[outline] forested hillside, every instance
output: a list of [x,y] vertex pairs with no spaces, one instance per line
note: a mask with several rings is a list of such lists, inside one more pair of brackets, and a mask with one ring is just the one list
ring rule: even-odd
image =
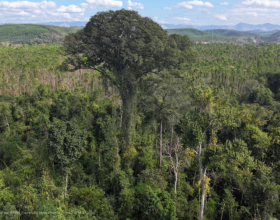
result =
[[[211,43],[215,42],[226,43],[234,43],[243,44],[253,40],[246,38],[243,37],[249,35],[250,35],[250,34],[236,35],[224,35],[230,31],[222,29],[217,31],[217,33],[214,32],[214,30],[212,34],[212,30],[202,31],[196,29],[188,28],[182,28],[178,29],[168,29],[166,30],[168,34],[172,34],[187,35],[194,42],[198,42]],[[255,34],[251,34],[252,35],[254,35]]]
[[0,25],[0,42],[5,42],[25,44],[36,43],[36,44],[45,43],[62,43],[64,38],[67,34],[76,32],[78,30],[82,28],[80,27],[61,27],[48,25],[28,24],[7,24],[3,25]]
[[279,35],[279,31],[275,30],[276,31],[240,31],[225,29],[211,29],[203,31],[198,30],[190,28],[181,28],[177,29],[168,29],[166,30],[168,34],[188,35],[193,42],[216,43],[226,43],[244,45],[253,43],[257,44],[270,43],[279,43],[280,41]]
[[[99,13],[86,27],[83,32],[66,36],[64,44],[28,45],[21,47],[0,47],[0,219],[104,219],[120,220],[124,219],[179,220],[215,219],[248,220],[271,220],[280,219],[279,195],[280,191],[280,138],[279,110],[280,106],[280,45],[274,44],[260,46],[211,43],[207,44],[194,44],[186,37],[166,34],[158,24],[146,22],[146,44],[141,43],[138,32],[143,30],[135,28],[130,36],[138,38],[129,42],[133,50],[121,50],[118,58],[124,55],[124,60],[115,61],[110,53],[116,44],[103,50],[91,50],[98,44],[85,45],[76,40],[83,34],[85,42],[103,40],[108,44],[108,36],[122,36],[125,40],[119,44],[127,49],[125,34],[120,35],[118,25],[107,24],[118,31],[104,33],[99,24],[103,14]],[[156,69],[152,57],[137,62],[135,53],[140,47],[144,57],[153,54],[163,67]],[[89,58],[94,53],[102,53],[112,61],[118,70],[107,68],[111,62]],[[116,15],[111,13],[131,13],[140,23],[148,21],[131,10],[107,11],[110,16]],[[139,75],[149,66],[155,70],[143,75]],[[129,68],[137,71],[124,71],[125,64],[132,63]],[[94,39],[88,32],[96,34]],[[145,53],[151,47],[152,53]]]
[[[167,33],[170,34],[174,34],[187,35],[191,38],[196,37],[210,37],[208,38],[212,37],[212,33],[213,32],[209,33],[206,31],[201,31],[196,29],[188,28],[183,28],[179,29],[166,29]],[[216,35],[214,32],[213,37],[219,37],[219,35]]]
[[249,32],[256,33],[261,36],[268,36],[273,34],[274,33],[278,32],[279,30],[265,31],[257,30],[254,30],[250,31],[245,31],[249,33],[251,33]]
[[244,31],[229,30],[223,29],[216,29],[212,30],[207,30],[204,32],[212,33],[216,35],[225,36],[244,36],[252,37],[256,37],[260,36],[256,33]]

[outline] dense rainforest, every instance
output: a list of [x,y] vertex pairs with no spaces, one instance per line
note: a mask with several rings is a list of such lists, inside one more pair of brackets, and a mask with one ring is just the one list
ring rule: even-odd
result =
[[[123,67],[122,63],[116,63],[116,72],[108,67],[109,61],[98,60],[101,64],[92,65],[98,61],[74,56],[76,52],[80,55],[79,44],[73,43],[76,36],[85,36],[97,21],[86,26],[84,30],[68,37],[64,44],[28,45],[21,47],[0,47],[0,219],[170,219],[210,219],[256,219],[280,219],[279,195],[280,191],[280,150],[280,125],[279,121],[280,95],[280,45],[275,44],[261,45],[242,45],[213,43],[207,44],[193,44],[185,38],[171,36],[176,43],[169,43],[175,52],[171,56],[171,60],[163,60],[162,65],[177,66],[170,69],[157,67],[158,71],[144,75],[134,84],[138,89],[134,91],[129,83],[134,79]],[[193,53],[186,53],[192,64],[179,66],[172,56],[183,57],[184,48]],[[158,39],[170,39],[162,33],[159,38],[146,43],[155,50],[161,46]],[[136,66],[134,72],[139,74],[148,66],[154,67],[154,63],[143,59],[144,66],[138,71]],[[156,30],[158,25],[146,23],[150,30]],[[138,97],[132,100],[128,91],[133,91]],[[92,48],[83,48],[88,58]],[[181,42],[180,52],[175,51]],[[123,79],[118,71],[126,75]],[[96,48],[97,53],[105,52]],[[131,102],[125,104],[127,97]],[[126,57],[125,63],[130,60]]]

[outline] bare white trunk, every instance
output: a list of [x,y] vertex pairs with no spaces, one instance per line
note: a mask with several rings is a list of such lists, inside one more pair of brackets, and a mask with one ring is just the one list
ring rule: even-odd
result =
[[[170,143],[165,145],[164,152],[165,152],[165,156],[169,158],[170,159],[170,163],[168,165],[170,168],[170,170],[173,170],[175,179],[174,180],[174,189],[176,194],[177,192],[178,179],[180,168],[182,164],[183,163],[187,162],[184,157],[184,152],[182,151],[182,147],[180,142],[180,138],[179,137],[175,138],[177,139],[175,143],[172,146]],[[180,159],[180,157],[183,157],[183,159]]]
[[223,219],[223,215],[225,204],[226,203],[224,203],[221,215],[221,220]]
[[162,119],[160,122],[160,138],[159,143],[160,147],[159,152],[159,165],[161,168],[162,156]]
[[171,139],[170,143],[172,146],[173,138],[173,126],[172,124],[171,131]]
[[[204,169],[202,163],[201,158],[201,148],[202,142],[200,142],[198,147],[197,148],[198,159],[199,165],[199,171],[201,187],[201,200],[200,205],[199,220],[203,220],[204,209],[205,197],[205,183],[204,178],[206,174],[207,167]],[[203,173],[203,168],[204,170],[204,172]]]
[[204,209],[204,205],[205,197],[204,188],[205,188],[203,184],[202,183],[201,198],[200,211],[199,216],[199,220],[203,220]]
[[178,179],[177,172],[175,172],[175,184],[174,185],[175,193],[177,193],[177,183]]
[[177,185],[178,179],[179,165],[180,167],[178,155],[179,152],[178,152],[180,145],[180,143],[175,143],[177,144],[175,149],[175,153],[176,163],[174,170],[175,176],[175,194],[177,191]]
[[66,173],[65,184],[65,194],[64,198],[66,198],[67,194],[67,187],[68,177],[68,173]]

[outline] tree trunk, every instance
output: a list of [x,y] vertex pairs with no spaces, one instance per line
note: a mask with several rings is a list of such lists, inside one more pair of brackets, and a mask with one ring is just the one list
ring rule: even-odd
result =
[[195,172],[193,181],[193,185],[194,185],[196,177],[196,170]]
[[124,144],[127,146],[123,146],[127,149],[131,147],[131,142],[132,142],[135,131],[135,121],[137,102],[137,93],[134,89],[132,92],[124,92],[123,90],[121,93],[120,91],[123,104],[123,112],[122,125]]
[[67,185],[68,177],[68,173],[66,173],[65,184],[65,194],[64,198],[66,198],[67,194]]
[[175,172],[175,184],[174,185],[175,193],[177,193],[177,183],[178,179],[177,172]]
[[201,196],[201,202],[200,207],[199,220],[203,220],[204,208],[205,193],[204,192],[204,185],[202,185]]
[[173,124],[171,127],[171,140],[170,143],[172,147],[173,137]]
[[6,124],[9,128],[10,126],[6,115]]
[[161,167],[162,157],[162,120],[160,120],[160,133],[159,146],[160,144],[159,149],[159,167]]
[[[198,148],[197,146],[198,155],[199,167],[199,171],[201,187],[202,191],[201,189],[201,200],[200,205],[199,220],[203,220],[204,209],[205,197],[205,182],[204,178],[206,174],[207,167],[204,169],[202,163],[201,158],[201,147],[202,143],[200,141]],[[203,173],[203,168],[204,170],[204,172]]]
[[221,220],[223,219],[223,215],[225,203],[224,203],[221,215]]

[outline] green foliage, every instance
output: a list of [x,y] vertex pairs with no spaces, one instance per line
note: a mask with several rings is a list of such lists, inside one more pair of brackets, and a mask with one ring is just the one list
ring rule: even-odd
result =
[[223,36],[243,36],[258,37],[259,35],[255,33],[252,32],[231,30],[223,29],[214,29],[212,30],[206,30],[205,32],[213,33],[212,32],[214,33],[212,34]]
[[173,35],[168,36],[166,32],[156,23],[149,18],[140,16],[136,11],[122,9],[122,10],[103,12],[98,13],[90,19],[85,28],[78,32],[67,36],[63,45],[66,52],[69,56],[67,63],[72,66],[72,70],[83,69],[93,69],[101,73],[105,84],[108,80],[118,91],[122,101],[123,113],[122,129],[123,141],[121,152],[123,157],[127,157],[133,149],[132,144],[135,134],[135,127],[137,112],[137,99],[139,96],[141,78],[152,72],[157,75],[164,70],[169,70],[171,74],[178,75],[194,62],[194,55],[191,49],[192,44],[187,36]]
[[82,188],[72,187],[70,188],[69,192],[71,196],[70,203],[70,205],[77,205],[84,208],[86,211],[90,211],[97,219],[112,219],[114,213],[107,200],[104,196],[105,192],[101,189],[96,188],[96,186],[92,185],[91,186]]
[[[168,29],[166,30],[168,34],[173,34],[186,35],[190,37],[190,38],[197,37],[208,37],[208,38],[212,37],[212,31],[211,34],[206,31],[201,31],[196,29],[188,28],[183,28],[181,29]],[[218,37],[218,36],[214,31],[213,37]]]
[[153,219],[169,219],[176,220],[176,209],[174,203],[171,198],[170,194],[168,192],[164,191],[161,192],[155,191],[148,185],[144,184],[139,184],[135,187],[136,193],[136,205],[137,211],[134,216],[140,216],[140,219],[148,219],[146,218]]
[[62,43],[65,36],[66,35],[70,33],[73,33],[77,31],[77,29],[72,27],[70,28],[54,26],[49,25],[27,24],[6,24],[4,25],[0,25],[0,42],[4,42],[9,41],[7,42],[22,43],[22,44],[29,43]]
[[49,128],[48,148],[51,160],[58,160],[61,164],[64,167],[62,168],[64,172],[69,173],[72,165],[76,160],[80,158],[82,152],[87,143],[86,141],[87,135],[86,131],[81,131],[75,122],[76,121],[71,121],[65,122],[58,120],[54,119],[53,125]]
[[[205,196],[204,219],[279,219],[280,166],[279,84],[279,64],[280,46],[275,44],[259,46],[250,45],[242,46],[231,44],[191,44],[189,38],[171,34],[167,35],[158,25],[145,18],[139,18],[137,12],[123,11],[101,13],[91,19],[102,19],[108,15],[123,18],[121,13],[131,16],[131,25],[121,21],[115,28],[113,21],[106,24],[108,35],[118,37],[122,34],[118,28],[124,28],[120,48],[122,61],[118,63],[110,63],[109,59],[90,60],[88,55],[92,50],[98,58],[99,52],[86,47],[87,55],[80,60],[86,69],[93,65],[96,71],[87,69],[69,73],[65,65],[60,66],[65,57],[60,45],[36,45],[20,47],[0,47],[0,212],[46,212],[40,214],[0,215],[2,219],[172,219],[198,220],[203,195]],[[129,148],[123,148],[124,109],[126,104],[134,115],[132,140]],[[145,42],[142,38],[129,40],[130,31],[124,27],[135,27],[135,38],[142,33],[142,24],[133,23],[133,18],[138,18],[147,25],[147,45],[155,51],[152,57],[148,56]],[[90,35],[92,28],[100,32],[95,34],[104,40],[107,35],[92,24],[88,24],[88,29],[67,37],[70,48],[78,51],[80,45],[72,42],[72,38],[79,37],[81,33]],[[126,59],[129,64],[122,77],[119,71]],[[137,85],[136,97],[130,95],[131,85]],[[113,53],[114,41],[108,42],[108,53]],[[163,65],[155,64],[156,56],[162,56]],[[114,79],[120,85],[128,86],[120,89],[114,85]],[[174,176],[176,161],[181,163]],[[130,53],[125,49],[138,46],[136,49]],[[135,102],[133,109],[129,104],[132,98]],[[173,190],[177,176],[177,191]],[[200,175],[201,166],[206,175]],[[184,62],[189,58],[194,64]],[[159,167],[160,155],[163,163]],[[133,78],[141,73],[141,78]],[[66,196],[67,182],[69,190]],[[140,59],[136,66],[135,59]],[[148,71],[142,74],[140,70]],[[123,97],[127,98],[125,105]]]
[[273,99],[273,95],[272,91],[268,88],[263,88],[255,87],[257,88],[253,88],[249,95],[248,100],[249,103],[258,103],[260,105],[272,105],[274,100]]

